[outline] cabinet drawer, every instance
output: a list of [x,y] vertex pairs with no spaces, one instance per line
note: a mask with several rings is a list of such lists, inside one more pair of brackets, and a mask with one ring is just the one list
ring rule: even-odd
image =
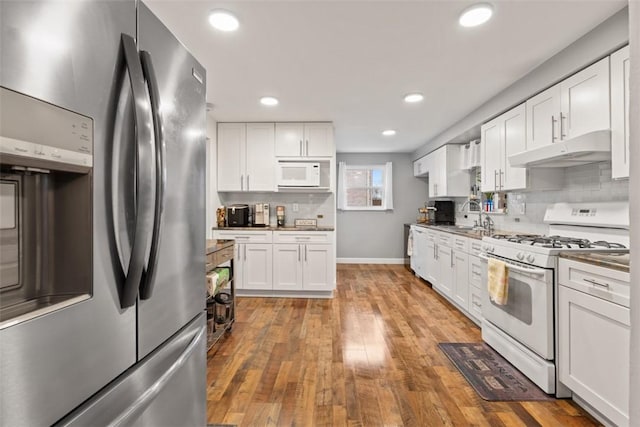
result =
[[475,239],[471,238],[473,239],[469,239],[469,253],[473,255],[478,256],[482,251],[482,241],[480,240]]
[[469,281],[471,285],[481,289],[482,287],[482,269],[483,267],[481,259],[473,255],[469,255]]
[[272,243],[272,231],[254,231],[232,230],[215,230],[213,238],[216,239],[232,239],[236,241],[236,243]]
[[229,260],[233,259],[234,253],[234,245],[220,250],[207,255],[206,263],[208,268],[210,264],[213,267],[217,266]]
[[309,232],[287,231],[275,231],[274,236],[273,243],[326,243],[328,244],[333,242],[332,238],[333,234],[332,232],[325,232],[315,231]]
[[439,233],[438,238],[438,242],[443,245],[450,246],[451,246],[452,240],[452,236],[448,233]]
[[628,273],[589,264],[561,258],[559,264],[559,284],[624,306],[629,308],[630,292],[630,274]]
[[468,252],[468,240],[466,237],[456,236],[455,235],[452,237],[453,241],[453,247],[456,249],[464,252]]
[[473,316],[479,320],[483,319],[482,318],[482,294],[480,288],[474,287],[476,286],[470,286],[469,311]]

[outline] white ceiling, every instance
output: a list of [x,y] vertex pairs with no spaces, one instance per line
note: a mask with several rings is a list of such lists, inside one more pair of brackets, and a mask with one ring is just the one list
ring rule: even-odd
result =
[[[530,0],[493,1],[495,16],[482,27],[462,28],[457,23],[459,13],[474,1],[225,1],[201,0],[197,1],[145,0],[148,5],[207,69],[207,101],[214,104],[212,115],[218,121],[334,121],[337,152],[411,152],[431,139],[625,6],[626,0],[574,0],[552,1]],[[234,12],[240,21],[240,29],[233,33],[218,32],[207,23],[208,12],[216,7]],[[422,103],[411,105],[403,103],[404,94],[418,91],[426,96]],[[257,101],[264,95],[276,96],[281,102],[277,107],[264,107]],[[398,131],[394,137],[383,137],[380,132],[388,127]]]

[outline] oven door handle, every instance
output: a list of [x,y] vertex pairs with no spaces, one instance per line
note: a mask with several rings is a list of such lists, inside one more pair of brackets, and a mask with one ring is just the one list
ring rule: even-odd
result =
[[[526,273],[541,276],[547,273],[547,270],[540,268],[529,268],[521,267],[515,264],[513,264],[507,261],[503,261],[507,266],[511,270],[523,273]],[[496,260],[497,258],[485,256],[481,254],[477,256],[482,259],[487,261],[491,258]]]

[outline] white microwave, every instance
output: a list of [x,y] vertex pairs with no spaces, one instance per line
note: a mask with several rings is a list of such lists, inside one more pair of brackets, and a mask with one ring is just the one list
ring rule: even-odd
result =
[[320,187],[320,162],[314,162],[278,161],[277,170],[277,183],[278,187]]

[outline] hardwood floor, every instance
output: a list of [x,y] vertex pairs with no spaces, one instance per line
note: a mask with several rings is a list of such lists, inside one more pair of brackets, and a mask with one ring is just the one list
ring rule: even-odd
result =
[[399,265],[338,265],[337,290],[333,300],[239,298],[237,302],[237,319],[232,332],[210,351],[208,359],[208,422],[248,426],[341,426],[345,425],[366,426],[469,426],[585,426],[598,425],[596,421],[569,400],[545,402],[488,402],[481,399],[436,345],[440,342],[481,342],[480,329],[419,279]]

